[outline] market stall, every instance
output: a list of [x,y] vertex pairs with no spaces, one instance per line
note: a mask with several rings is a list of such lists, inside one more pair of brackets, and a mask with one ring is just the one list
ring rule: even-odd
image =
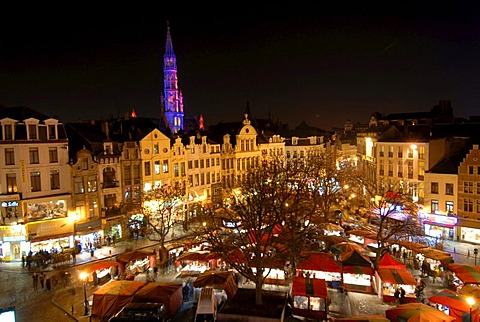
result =
[[429,299],[431,305],[433,305],[446,314],[454,317],[456,322],[479,322],[479,303],[474,303],[471,308],[467,302],[467,296],[462,295],[450,290],[445,289],[440,292],[435,294],[427,299]]
[[476,285],[480,284],[480,268],[476,266],[466,265],[468,264],[462,264],[450,263],[446,265],[447,273],[446,272],[447,285],[450,285],[453,290],[458,291],[462,288],[467,285]]
[[375,249],[378,248],[377,241],[377,233],[371,231],[365,230],[348,230],[347,233],[349,241],[351,241],[360,244],[362,247],[367,248],[371,248]]
[[309,274],[310,277],[325,280],[329,285],[333,287],[337,287],[341,285],[342,277],[342,268],[340,264],[333,259],[333,254],[320,252],[312,252],[303,260],[297,264],[297,276],[301,276],[304,275]]
[[416,302],[415,289],[417,282],[411,273],[406,269],[406,265],[395,260],[389,253],[385,253],[380,260],[378,268],[375,274],[376,288],[377,294],[381,297],[384,302],[395,302],[394,292],[398,288],[403,288],[405,291],[405,303],[410,302]]
[[372,292],[372,282],[374,274],[373,266],[370,260],[355,250],[354,250],[342,255],[342,285],[346,290],[370,293]]
[[203,273],[196,278],[193,283],[193,286],[197,288],[210,287],[224,290],[228,298],[232,298],[237,291],[238,287],[235,281],[235,276],[233,271],[226,271],[208,270]]
[[145,303],[149,302],[154,303],[162,303],[164,304],[169,318],[173,318],[177,313],[180,309],[183,301],[182,296],[182,284],[178,283],[155,282],[148,283],[134,294],[132,302],[141,303]]
[[93,302],[91,310],[91,315],[103,321],[117,313],[122,307],[131,302],[135,293],[146,285],[144,282],[120,280],[118,281],[112,281],[106,284],[93,293]]
[[134,276],[139,273],[143,273],[150,267],[154,267],[156,260],[156,253],[152,250],[153,251],[141,250],[137,250],[129,252],[117,256],[116,261],[120,263],[124,266],[124,270],[127,277],[133,280]]
[[211,253],[208,251],[189,251],[182,254],[176,259],[176,263],[179,264],[180,270],[180,277],[190,277],[199,275],[210,268],[210,260],[216,260],[211,257]]
[[98,261],[91,263],[80,265],[76,267],[77,271],[84,272],[88,274],[88,281],[97,284],[103,284],[116,277],[117,274],[112,274],[112,272],[116,272],[120,274],[124,271],[121,264],[115,261],[109,260],[104,260],[102,261]]
[[292,278],[291,296],[293,303],[293,314],[299,316],[311,319],[320,320],[327,320],[328,308],[328,292],[325,280],[319,279],[307,278],[296,276]]

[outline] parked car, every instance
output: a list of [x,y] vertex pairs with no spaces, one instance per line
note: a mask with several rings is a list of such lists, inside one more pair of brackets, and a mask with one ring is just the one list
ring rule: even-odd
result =
[[141,321],[156,322],[160,321],[165,322],[167,318],[167,315],[165,305],[162,303],[127,303],[119,312],[109,319],[109,322]]

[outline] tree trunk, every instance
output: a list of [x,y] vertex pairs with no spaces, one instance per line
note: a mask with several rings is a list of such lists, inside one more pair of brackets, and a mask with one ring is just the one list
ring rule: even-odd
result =
[[263,282],[262,280],[263,278],[262,274],[258,274],[258,272],[256,276],[255,297],[255,305],[257,305],[258,306],[263,304],[262,292]]

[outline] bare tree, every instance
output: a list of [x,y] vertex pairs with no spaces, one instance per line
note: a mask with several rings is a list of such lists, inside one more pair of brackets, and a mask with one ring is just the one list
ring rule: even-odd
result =
[[[246,278],[255,283],[255,305],[263,305],[262,289],[269,271],[273,268],[284,268],[285,259],[295,253],[299,254],[306,240],[305,233],[309,228],[310,217],[314,210],[307,201],[312,199],[307,189],[307,181],[302,163],[293,163],[276,160],[261,168],[250,169],[243,177],[237,188],[226,191],[227,197],[223,206],[212,213],[202,215],[199,233],[203,234],[206,241],[211,244],[212,252],[216,253],[233,268]],[[295,249],[289,248],[295,243]]]
[[388,244],[401,240],[405,240],[413,236],[417,236],[422,234],[418,219],[418,205],[407,196],[399,192],[387,191],[384,196],[371,202],[370,215],[378,228],[377,233],[377,251],[374,266],[378,267],[379,262]]
[[183,189],[178,185],[164,185],[145,192],[142,196],[141,218],[138,219],[138,225],[145,235],[150,240],[159,242],[160,254],[160,258],[163,262],[167,257],[167,250],[165,246],[165,238],[173,229],[175,222],[183,220],[183,205],[184,198]]

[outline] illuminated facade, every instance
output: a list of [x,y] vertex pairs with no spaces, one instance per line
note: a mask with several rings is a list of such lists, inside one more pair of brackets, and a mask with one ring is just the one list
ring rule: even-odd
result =
[[177,70],[176,57],[173,48],[169,27],[167,27],[166,49],[164,56],[164,95],[163,99],[164,111],[164,115],[169,128],[172,134],[184,129],[184,121],[183,98],[182,94],[178,87]]

